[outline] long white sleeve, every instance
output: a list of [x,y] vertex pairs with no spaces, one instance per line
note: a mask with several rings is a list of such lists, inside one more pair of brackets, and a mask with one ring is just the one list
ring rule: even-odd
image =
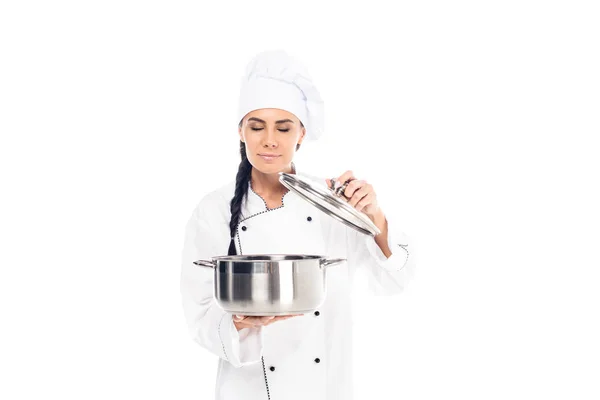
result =
[[399,293],[403,290],[408,281],[414,277],[415,258],[413,249],[409,244],[409,238],[400,228],[397,219],[386,213],[386,218],[388,225],[388,245],[392,253],[388,259],[379,247],[372,236],[363,234],[352,229],[348,229],[348,236],[349,260],[357,264],[359,268],[366,268],[369,276],[369,287],[372,293],[379,296],[391,295]]
[[[389,259],[384,255],[372,236],[363,234],[351,228],[346,229],[347,234],[348,262],[361,268],[367,268],[369,279],[369,288],[373,294],[382,296],[400,293],[408,282],[413,278],[416,258],[414,245],[409,245],[409,238],[400,228],[400,222],[394,216],[394,212],[392,208],[389,213],[385,211],[386,219],[388,223],[388,244],[392,254]],[[303,177],[311,179],[316,183],[326,184],[325,178],[303,172]]]
[[261,361],[263,338],[262,328],[244,329],[238,332],[233,323],[232,315],[221,309],[217,304],[213,294],[214,280],[214,269],[195,265],[192,261],[201,260],[211,260],[211,256],[226,255],[228,242],[221,237],[227,235],[228,227],[226,221],[215,220],[216,210],[211,207],[211,203],[205,198],[194,211],[185,228],[185,238],[182,258],[181,281],[181,291],[184,314],[192,339],[214,354],[230,363],[236,368]]

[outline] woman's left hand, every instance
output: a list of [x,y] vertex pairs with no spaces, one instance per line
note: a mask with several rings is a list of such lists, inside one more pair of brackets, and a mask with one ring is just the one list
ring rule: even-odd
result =
[[[356,179],[352,171],[349,170],[334,180],[340,183],[337,183],[336,188],[344,184],[347,180],[351,180],[347,186],[343,194],[346,196],[348,203],[359,211],[363,212],[374,222],[380,219],[383,213],[378,204],[376,193],[372,185],[365,180]],[[331,180],[326,178],[326,183],[328,187],[331,187]]]

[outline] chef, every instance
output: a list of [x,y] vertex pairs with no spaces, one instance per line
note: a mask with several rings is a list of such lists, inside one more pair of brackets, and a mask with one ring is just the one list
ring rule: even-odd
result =
[[[287,189],[279,181],[279,172],[299,174],[330,186],[332,180],[303,173],[292,160],[304,140],[317,140],[323,132],[323,101],[302,63],[282,51],[269,51],[258,54],[249,64],[241,86],[238,114],[241,162],[235,179],[204,196],[194,210],[186,226],[181,275],[181,292],[184,312],[192,339],[218,357],[216,399],[221,400],[348,400],[352,398],[352,282],[357,270],[366,270],[373,291],[381,295],[391,295],[401,291],[412,272],[413,264],[406,236],[400,231],[395,219],[381,209],[373,186],[348,170],[337,177],[333,185],[347,184],[344,191],[350,205],[366,214],[382,232],[374,237],[363,234],[334,219]],[[320,308],[309,314],[275,317],[253,317],[232,315],[220,309],[213,296],[213,270],[194,265],[193,261],[226,254],[287,254],[321,254],[330,258],[343,258],[348,261],[327,269],[326,299]]]

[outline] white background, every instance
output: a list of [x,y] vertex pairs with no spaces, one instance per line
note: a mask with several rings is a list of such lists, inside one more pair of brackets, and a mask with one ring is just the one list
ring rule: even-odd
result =
[[0,6],[0,172],[1,176],[0,363],[0,399],[128,399],[208,399],[213,397],[217,359],[188,338],[180,302],[179,277],[184,225],[201,196],[235,177],[239,158],[235,116],[239,79],[250,57],[261,50],[283,48],[306,63],[326,102],[326,134],[321,141],[304,145],[296,162],[309,172],[333,177],[349,169],[374,184],[383,207],[395,210],[420,251],[415,277],[399,297],[373,298],[358,283],[355,334],[356,398],[435,399],[454,397],[464,399],[600,398],[599,251],[599,109],[600,103],[599,16],[591,1],[474,1],[364,2],[338,5],[309,2],[256,1],[215,5],[194,1],[122,1],[3,1]]

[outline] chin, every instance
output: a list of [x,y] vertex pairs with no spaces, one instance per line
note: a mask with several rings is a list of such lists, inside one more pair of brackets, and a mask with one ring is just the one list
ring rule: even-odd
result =
[[268,173],[277,173],[281,171],[284,169],[282,164],[277,163],[277,165],[273,164],[266,164],[264,163],[260,165],[260,168],[261,172]]
[[285,164],[282,160],[278,160],[274,162],[266,162],[260,158],[253,166],[262,173],[269,174],[277,173],[283,171],[285,168]]

